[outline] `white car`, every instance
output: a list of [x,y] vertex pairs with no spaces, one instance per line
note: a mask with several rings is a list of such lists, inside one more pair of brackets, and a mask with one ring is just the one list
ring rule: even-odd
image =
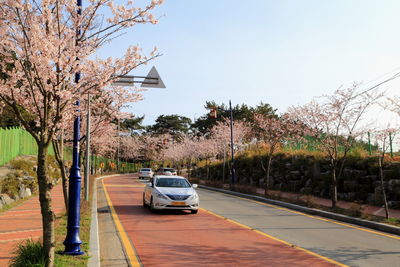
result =
[[162,168],[164,167],[160,168],[156,171],[156,175],[171,175],[175,176],[177,175],[177,171],[175,169],[171,168]]
[[194,188],[197,188],[197,184],[190,184],[186,178],[178,176],[169,176],[161,175],[163,176],[155,175],[145,187],[143,195],[143,206],[148,207],[153,211],[165,209],[186,210],[190,210],[192,214],[196,214],[198,212],[199,204],[199,197]]
[[151,168],[142,168],[141,170],[140,168],[139,175],[139,179],[141,179],[148,178],[148,179],[152,178],[154,174]]

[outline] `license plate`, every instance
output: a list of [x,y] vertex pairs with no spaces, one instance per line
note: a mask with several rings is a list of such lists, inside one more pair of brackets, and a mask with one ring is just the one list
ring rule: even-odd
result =
[[175,201],[171,203],[173,205],[182,206],[186,205],[186,202],[181,202]]

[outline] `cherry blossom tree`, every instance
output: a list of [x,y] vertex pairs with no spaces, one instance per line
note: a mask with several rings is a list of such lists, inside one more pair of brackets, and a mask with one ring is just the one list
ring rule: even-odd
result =
[[169,134],[163,134],[161,135],[144,135],[140,137],[141,146],[140,153],[141,157],[150,161],[161,161],[165,160],[165,152],[167,148],[169,145],[168,143],[171,137]]
[[165,148],[163,153],[164,157],[164,160],[168,160],[172,161],[177,168],[179,174],[181,172],[181,167],[186,162],[189,167],[188,170],[190,173],[190,168],[194,159],[200,154],[195,150],[199,149],[197,143],[197,138],[187,134],[180,136],[179,141],[174,140],[176,139],[171,138],[172,142],[168,144]]
[[[54,225],[55,215],[52,209],[50,192],[52,187],[46,171],[46,159],[47,151],[58,129],[66,129],[68,123],[76,113],[75,102],[89,93],[94,96],[102,93],[117,76],[124,75],[139,66],[158,56],[154,50],[149,57],[145,57],[138,46],[129,47],[123,57],[115,59],[109,58],[103,60],[93,56],[96,51],[124,31],[138,24],[158,22],[150,12],[163,0],[153,0],[144,7],[135,7],[132,1],[117,6],[111,0],[91,0],[87,2],[80,15],[77,11],[76,0],[48,0],[44,1],[26,0],[3,0],[0,9],[0,69],[1,74],[0,93],[1,104],[11,107],[23,126],[33,137],[38,145],[38,164],[37,173],[39,185],[39,196],[43,221],[43,244],[47,259],[46,266],[54,266]],[[82,73],[81,79],[75,84],[75,73]],[[120,94],[128,93],[128,88],[120,88]],[[102,13],[108,9],[111,15],[105,18]]]
[[353,84],[353,86],[346,88],[340,88],[335,91],[333,95],[326,95],[318,99],[320,102],[313,100],[309,103],[298,107],[291,107],[289,110],[290,116],[305,125],[309,131],[309,135],[315,138],[318,144],[318,148],[326,153],[329,158],[332,177],[331,190],[332,207],[336,207],[337,199],[337,180],[340,176],[343,170],[344,164],[348,154],[356,138],[359,138],[366,132],[361,122],[367,111],[382,95],[377,93],[377,91],[359,92],[359,84]]
[[132,135],[134,136],[125,136],[121,137],[121,158],[126,159],[124,160],[134,159],[138,158],[140,154],[142,148],[142,141],[140,140],[140,136],[136,135]]
[[183,153],[182,158],[186,160],[187,166],[187,174],[189,178],[191,175],[193,163],[194,163],[197,157],[197,150],[196,137],[190,136],[191,135],[187,135],[182,138],[181,145]]
[[392,128],[388,126],[384,129],[375,131],[375,141],[378,146],[377,155],[378,156],[379,174],[381,185],[382,194],[384,203],[385,211],[385,218],[389,220],[389,208],[388,206],[386,193],[384,181],[384,174],[383,170],[386,152],[388,151],[389,145],[389,141],[390,136],[395,134],[396,133],[396,129]]
[[216,148],[217,148],[216,144],[216,140],[212,138],[207,138],[203,136],[202,136],[197,139],[196,145],[197,149],[197,154],[198,158],[205,159],[206,161],[206,165],[207,177],[205,178],[209,179],[209,164],[210,159],[216,156],[217,152]]
[[[211,130],[211,136],[210,138],[214,139],[215,148],[215,152],[223,158],[223,171],[222,180],[224,183],[225,173],[226,154],[231,144],[231,138],[230,119],[224,119],[223,121],[219,121]],[[243,145],[250,134],[251,130],[250,126],[245,121],[237,120],[233,122],[234,126],[233,137],[234,148],[239,148]]]
[[302,124],[299,123],[292,120],[288,114],[284,114],[280,117],[272,116],[266,116],[258,114],[254,115],[253,133],[255,138],[263,144],[266,144],[263,147],[267,149],[267,161],[265,166],[263,161],[261,157],[261,165],[266,175],[265,183],[265,194],[267,195],[270,188],[270,179],[271,163],[275,152],[279,145],[289,140],[293,140],[300,139],[305,133],[305,129]]
[[[121,97],[114,97],[115,92],[118,92],[118,87],[112,87],[106,91],[101,92],[90,99],[91,103],[91,135],[94,140],[91,144],[92,151],[96,152],[99,155],[104,156],[113,157],[118,141],[116,125],[113,121],[127,116],[119,111],[119,107],[124,103],[140,101],[141,97],[138,93],[134,91]],[[64,153],[64,143],[72,145],[73,134],[73,130],[70,126],[65,129],[57,129],[56,133],[53,138],[52,143],[55,153],[55,157],[61,171],[61,176],[65,206],[68,211],[68,178],[65,165],[63,151]],[[86,151],[86,129],[87,123],[83,123],[81,129],[81,134],[80,151]],[[84,110],[88,110],[87,104],[89,95],[88,94],[80,107]],[[72,117],[71,121],[61,124],[61,128],[64,125],[73,125]],[[80,153],[81,158],[86,153]]]

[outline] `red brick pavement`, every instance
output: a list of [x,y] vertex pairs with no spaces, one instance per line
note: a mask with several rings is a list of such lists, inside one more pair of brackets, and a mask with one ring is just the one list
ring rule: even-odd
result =
[[[29,238],[38,239],[42,237],[42,225],[39,201],[38,196],[34,196],[22,203],[22,204],[0,214],[0,266],[8,266],[8,263],[17,244]],[[54,187],[52,191],[52,206],[55,213],[59,214],[65,211],[62,193],[62,189],[61,184]]]

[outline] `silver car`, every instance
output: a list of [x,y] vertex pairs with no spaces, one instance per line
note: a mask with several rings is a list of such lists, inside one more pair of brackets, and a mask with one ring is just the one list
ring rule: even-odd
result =
[[172,176],[156,175],[150,180],[151,182],[146,185],[143,194],[143,206],[148,207],[153,211],[166,209],[183,210],[190,210],[192,214],[196,214],[198,212],[199,204],[199,197],[195,190],[197,188],[197,184],[190,184],[186,178],[178,176]]
[[139,179],[146,179],[144,178],[148,179],[152,178],[154,174],[151,168],[142,168],[141,170],[140,168],[139,175]]

